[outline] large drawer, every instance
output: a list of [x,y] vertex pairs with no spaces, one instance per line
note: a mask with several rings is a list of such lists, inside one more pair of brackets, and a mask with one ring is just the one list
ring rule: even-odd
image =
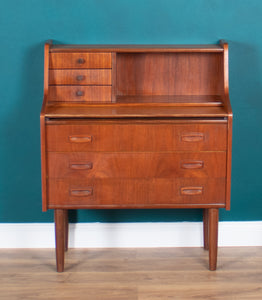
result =
[[100,178],[152,178],[207,178],[220,178],[226,176],[226,152],[197,152],[181,153],[177,152],[173,153],[167,152],[158,153],[150,152],[127,153],[89,152],[85,153],[81,152],[67,153],[48,152],[47,158],[48,164],[48,170],[49,178],[83,179]]
[[111,53],[50,53],[50,61],[49,65],[50,69],[69,69],[73,68],[78,69],[85,68],[83,69],[102,68],[112,68]]
[[50,101],[67,102],[103,102],[111,102],[111,86],[75,86],[71,85],[73,86],[49,86],[49,99]]
[[110,85],[112,84],[111,77],[111,69],[95,69],[65,70],[55,69],[57,70],[50,70],[49,73],[49,84],[52,85]]
[[111,121],[91,121],[86,125],[58,125],[50,124],[46,126],[47,148],[48,151],[70,152],[105,151],[113,152],[130,151],[211,151],[225,151],[227,144],[227,124],[200,124],[202,123],[179,124],[160,122],[140,122],[128,123],[119,121],[115,122]]
[[225,203],[225,179],[191,179],[185,178],[183,179],[101,179],[79,180],[53,179],[48,179],[48,207],[53,208],[66,207],[70,208],[93,207],[101,208],[107,206],[116,207],[144,207],[157,205],[163,207],[170,205],[180,204],[184,206],[197,205],[219,205],[223,206]]

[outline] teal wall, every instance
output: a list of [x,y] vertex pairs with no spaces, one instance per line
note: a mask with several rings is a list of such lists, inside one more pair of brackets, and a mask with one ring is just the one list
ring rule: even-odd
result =
[[[230,93],[234,116],[233,145],[232,210],[228,212],[221,210],[220,219],[236,221],[253,220],[262,220],[262,115],[262,0],[256,0],[110,0],[12,0],[1,1],[0,12],[0,147],[0,222],[49,222],[53,220],[53,212],[41,213],[40,152],[39,119],[43,89],[43,42],[50,38],[62,43],[145,43],[173,44],[216,43],[223,37],[229,42],[230,60]],[[144,221],[167,221],[200,220],[200,212],[192,210],[169,210],[93,211],[87,210],[71,214],[71,221],[121,222]]]

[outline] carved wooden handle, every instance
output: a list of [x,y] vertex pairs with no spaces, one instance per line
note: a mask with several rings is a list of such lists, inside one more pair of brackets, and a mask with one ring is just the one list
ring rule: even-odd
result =
[[181,162],[181,168],[186,169],[202,169],[204,166],[204,162],[202,161],[197,161],[191,160],[193,161],[185,161]]
[[182,187],[181,190],[181,195],[202,195],[203,193],[203,187]]
[[89,163],[72,163],[69,165],[70,169],[77,170],[88,170],[93,168],[93,166],[92,162],[87,162]]
[[197,133],[186,133],[181,135],[181,140],[184,142],[197,142],[204,141],[204,135],[205,134],[201,133],[195,132]]
[[76,135],[72,136],[69,136],[69,141],[75,143],[88,143],[92,142],[92,136],[83,136]]
[[86,196],[84,197],[89,196],[91,196],[93,194],[93,190],[90,186],[90,188],[82,189],[70,189],[70,195],[73,196],[81,197]]

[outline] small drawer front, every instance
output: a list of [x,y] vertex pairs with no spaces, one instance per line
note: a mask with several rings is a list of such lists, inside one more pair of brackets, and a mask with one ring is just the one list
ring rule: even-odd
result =
[[147,122],[146,124],[142,123],[130,124],[120,121],[115,123],[104,121],[94,121],[87,125],[47,125],[46,131],[47,133],[47,147],[48,151],[70,152],[73,151],[78,152],[107,151],[109,152],[120,151],[156,151],[160,152],[169,151],[225,151],[227,143],[227,128],[226,124],[183,124],[161,123],[155,122],[150,124]]
[[111,86],[50,86],[49,89],[49,100],[51,101],[62,102],[72,102],[70,101],[79,102],[111,102]]
[[112,66],[111,57],[111,53],[50,53],[50,66],[49,64],[50,69],[90,69],[95,68],[93,69],[99,68],[104,69],[113,67]]
[[103,206],[136,207],[149,207],[156,206],[160,207],[180,205],[190,206],[195,205],[219,205],[223,206],[225,203],[225,179],[189,179],[186,178],[177,180],[169,179],[100,179],[80,180],[50,179],[48,188],[49,198],[48,204],[50,208],[61,207],[66,206],[74,208],[81,207]]
[[47,158],[49,174],[49,178],[59,179],[73,179],[110,178],[133,178],[175,178],[221,178],[226,176],[226,152],[201,152],[179,153],[154,153],[150,152],[146,153],[97,153],[93,152],[85,153],[81,152],[67,153],[62,153],[48,152]]
[[52,205],[57,206],[64,206],[68,205],[75,206],[89,205],[88,206],[96,205],[99,203],[95,200],[94,193],[94,186],[93,182],[79,184],[77,183],[72,183],[68,181],[62,180],[48,180],[48,204],[52,206]]
[[49,73],[49,84],[52,85],[110,85],[112,84],[111,77],[111,70],[109,69],[94,69],[90,70],[50,70]]

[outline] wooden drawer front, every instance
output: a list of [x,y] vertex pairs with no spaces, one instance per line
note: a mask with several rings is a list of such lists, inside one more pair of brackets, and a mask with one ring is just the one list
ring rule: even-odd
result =
[[73,68],[77,69],[100,68],[111,68],[112,66],[111,57],[111,53],[50,53],[50,66],[49,64],[50,69],[69,69]]
[[92,207],[113,206],[115,205],[125,207],[144,207],[157,205],[161,207],[176,205],[198,205],[217,204],[223,206],[225,202],[225,179],[178,179],[176,180],[170,179],[102,179],[78,180],[72,181],[64,179],[50,179],[48,189],[49,198],[48,203],[48,208],[64,207],[68,206],[73,208],[82,207]]
[[84,152],[89,151],[107,151],[111,152],[118,151],[185,151],[226,150],[227,138],[227,128],[226,124],[165,124],[156,122],[151,124],[129,124],[125,123],[99,122],[94,121],[88,125],[47,125],[47,147],[48,151],[57,151],[61,152],[74,151]]
[[90,70],[50,70],[49,73],[49,84],[52,85],[111,85],[111,69],[92,69]]
[[54,178],[80,179],[101,178],[179,178],[183,177],[205,178],[209,177],[216,178],[226,177],[226,152],[201,152],[179,153],[100,153],[95,153],[91,152],[87,153],[80,152],[72,153],[61,153],[49,152],[47,156],[49,177]]
[[69,102],[73,101],[78,102],[111,102],[111,86],[50,86],[49,89],[49,100],[51,101],[64,102]]

